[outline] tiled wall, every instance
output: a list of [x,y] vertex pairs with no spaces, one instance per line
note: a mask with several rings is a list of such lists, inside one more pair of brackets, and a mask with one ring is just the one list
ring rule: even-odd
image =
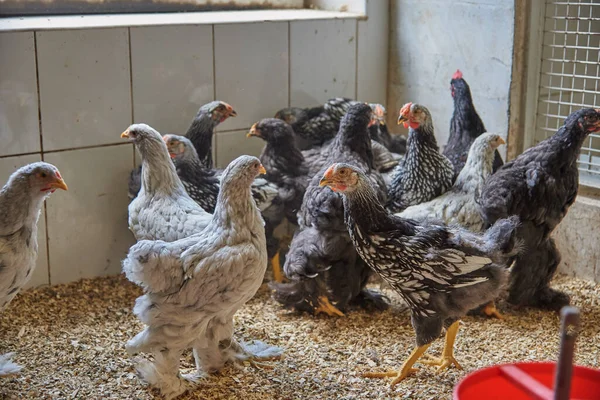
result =
[[[360,37],[369,39],[383,30],[376,20],[360,21],[347,19],[220,25],[170,26],[0,33],[0,182],[4,183],[16,167],[42,159],[58,166],[70,188],[68,192],[58,191],[50,197],[40,219],[38,266],[29,286],[63,283],[86,277],[119,273],[121,260],[134,240],[127,228],[127,180],[137,158],[131,145],[123,142],[119,135],[132,122],[146,122],[163,133],[184,133],[199,106],[215,98],[232,103],[239,116],[228,120],[219,127],[214,142],[216,164],[221,167],[242,153],[259,155],[263,143],[257,139],[246,139],[245,134],[252,123],[290,104],[303,106],[322,102],[333,96],[357,97],[367,101],[384,102],[386,95],[386,77],[377,76],[387,65],[387,57],[371,57],[360,61],[364,71],[357,75],[358,48],[371,55],[370,47],[358,42]],[[382,42],[387,44],[387,35],[380,34]],[[370,7],[383,6],[371,0]]]

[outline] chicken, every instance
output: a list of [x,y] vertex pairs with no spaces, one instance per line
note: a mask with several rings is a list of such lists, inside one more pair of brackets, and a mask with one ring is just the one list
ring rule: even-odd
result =
[[[36,265],[38,249],[37,236],[37,225],[43,203],[47,197],[57,189],[68,190],[67,186],[57,168],[50,164],[43,162],[36,162],[20,168],[9,177],[8,181],[0,191],[0,312],[2,312],[29,280]],[[0,355],[0,377],[17,372],[22,368],[11,362],[11,354]]]
[[406,103],[399,112],[398,124],[403,123],[405,127],[409,128],[409,134],[407,146],[407,152],[401,164],[397,167],[397,171],[389,188],[389,199],[388,208],[393,212],[399,212],[410,206],[426,202],[435,198],[446,192],[452,186],[454,179],[454,169],[451,163],[447,158],[440,154],[434,133],[432,118],[427,108],[418,104]]
[[[194,147],[190,140],[183,136],[173,135],[162,135],[170,155],[176,168],[177,173],[185,188],[190,197],[200,205],[206,212],[213,213],[215,206],[220,184],[220,178],[223,170],[204,167],[201,163]],[[266,180],[259,177],[252,183],[251,191],[259,209],[263,211],[271,206],[278,193],[277,187]]]
[[345,222],[352,241],[359,255],[372,268],[403,298],[411,311],[411,322],[416,334],[416,347],[398,372],[368,373],[367,377],[394,377],[393,386],[414,371],[413,365],[424,353],[433,341],[439,337],[443,327],[446,328],[446,340],[441,358],[428,360],[430,364],[436,365],[442,370],[454,364],[461,369],[453,354],[453,347],[459,325],[459,319],[474,307],[484,302],[492,300],[499,295],[508,278],[508,270],[502,265],[520,249],[515,236],[518,218],[500,220],[483,235],[431,220],[418,222],[389,214],[384,208],[368,177],[358,168],[349,164],[337,163],[328,168],[322,176],[320,186],[327,186],[342,194],[345,212]]
[[294,136],[291,126],[278,119],[268,118],[255,123],[246,136],[262,138],[266,144],[259,158],[262,163],[267,169],[266,180],[278,187],[278,196],[273,206],[264,213],[268,252],[273,268],[275,282],[283,282],[283,276],[280,265],[280,244],[278,239],[274,237],[274,231],[285,218],[293,224],[297,225],[297,213],[301,206],[308,182],[308,169],[305,164],[303,155],[296,145]]
[[591,132],[600,132],[600,109],[587,108],[576,111],[567,117],[563,125],[555,135],[530,148],[516,158],[503,166],[486,181],[479,200],[483,218],[486,224],[491,224],[500,219],[512,215],[519,215],[522,223],[518,231],[518,237],[522,240],[527,251],[517,256],[515,265],[511,271],[508,301],[512,304],[559,311],[562,307],[569,304],[569,295],[549,288],[549,283],[555,273],[560,260],[560,254],[551,236],[552,232],[564,217],[577,196],[578,186],[577,162],[582,145]]
[[350,105],[357,103],[357,102],[347,98],[331,98],[324,105],[310,108],[302,108],[294,107],[281,109],[276,113],[274,118],[283,120],[292,126],[294,133],[297,137],[299,146],[303,150],[322,145],[334,137],[338,132],[340,121]]
[[[316,313],[323,312],[329,315],[343,315],[343,311],[351,301],[382,308],[386,306],[381,296],[364,290],[370,271],[354,250],[343,221],[343,209],[340,196],[329,189],[320,187],[318,183],[324,169],[312,178],[306,191],[298,217],[299,230],[294,235],[284,266],[285,274],[292,282],[282,284],[272,283],[275,299],[282,304],[300,311],[306,311]],[[367,130],[372,114],[370,106],[359,103],[351,106],[341,122],[339,132],[324,153],[327,163],[345,161],[358,166],[367,172],[369,178],[378,188],[377,193],[381,201],[385,201],[385,186],[380,175],[374,168],[371,144]]]
[[187,193],[170,158],[166,145],[159,132],[145,124],[134,124],[121,134],[121,138],[127,138],[136,145],[142,157],[142,184],[139,194],[129,205],[129,228],[137,240],[163,240],[169,242],[184,238],[199,232],[209,224],[212,216],[199,206]]
[[[201,164],[207,168],[213,168],[212,153],[212,141],[214,129],[221,123],[228,118],[237,116],[237,114],[229,104],[221,101],[213,101],[202,106],[193,120],[185,135],[193,144],[197,152]],[[130,175],[128,195],[130,199],[134,199],[137,195],[141,186],[141,166],[132,171]]]
[[389,132],[385,121],[386,117],[386,109],[380,104],[372,104],[373,111],[376,113],[379,123],[372,125],[369,129],[371,138],[377,142],[383,145],[391,152],[400,155],[404,155],[406,152],[407,138],[400,135],[391,135]]
[[[155,362],[143,361],[137,367],[139,373],[146,381],[159,388],[165,397],[172,398],[184,392],[187,385],[179,376],[179,363],[183,352],[192,347],[198,371],[187,378],[192,382],[206,373],[221,369],[225,362],[252,354],[233,340],[233,315],[256,293],[262,282],[267,263],[264,222],[250,192],[250,185],[259,173],[265,173],[264,168],[256,157],[242,156],[230,163],[224,172],[214,214],[205,229],[195,235],[172,242],[143,240],[132,246],[122,266],[128,279],[142,287],[146,293],[135,301],[134,313],[147,327],[127,343],[128,353],[149,352],[155,355]],[[279,355],[280,349],[272,348],[269,355]]]
[[[457,70],[453,76],[451,82],[451,94],[453,98],[454,105],[454,109],[450,124],[450,128],[448,141],[442,153],[452,162],[456,174],[459,174],[466,162],[470,147],[475,139],[480,135],[487,131],[474,106],[469,86],[463,78],[461,70]],[[493,165],[494,173],[503,163],[502,158],[496,150]]]
[[494,154],[498,146],[506,142],[498,134],[484,133],[473,142],[465,166],[461,171],[456,181],[451,189],[442,195],[428,202],[408,207],[396,216],[408,219],[421,220],[429,218],[435,218],[443,221],[449,225],[457,224],[474,232],[481,232],[485,226],[480,213],[478,202],[480,194],[486,179],[492,174],[492,165],[494,161]]

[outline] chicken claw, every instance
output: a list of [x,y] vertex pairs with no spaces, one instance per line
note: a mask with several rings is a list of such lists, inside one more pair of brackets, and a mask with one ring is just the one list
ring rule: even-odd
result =
[[497,309],[494,302],[492,301],[491,301],[482,309],[482,313],[487,316],[496,318],[502,320],[504,319],[504,317]]
[[428,365],[438,366],[437,372],[440,372],[445,369],[449,368],[451,365],[455,365],[458,369],[462,370],[462,367],[454,357],[453,355],[445,356],[438,358],[427,355],[425,355],[425,359],[419,361],[422,363]]
[[326,296],[320,296],[318,299],[319,306],[314,309],[315,316],[320,313],[324,313],[330,316],[344,316],[344,314],[332,304]]
[[403,364],[400,371],[391,371],[380,373],[364,373],[363,377],[375,378],[396,377],[391,383],[392,387],[404,379],[412,373],[413,373],[419,370],[412,367],[414,364],[424,353],[431,344],[425,344],[425,345],[418,347],[414,349],[409,357]]

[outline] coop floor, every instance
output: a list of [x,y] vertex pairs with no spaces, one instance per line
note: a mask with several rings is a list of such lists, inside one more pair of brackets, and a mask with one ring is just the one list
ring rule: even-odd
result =
[[[416,375],[407,379],[392,389],[387,380],[368,379],[361,376],[365,371],[397,369],[413,347],[414,337],[408,313],[396,295],[385,291],[394,301],[391,310],[379,313],[351,310],[342,318],[315,317],[308,315],[298,315],[282,309],[271,299],[264,285],[255,298],[236,315],[236,336],[245,340],[258,339],[285,347],[285,359],[273,363],[273,369],[260,369],[248,364],[227,366],[221,373],[210,377],[182,399],[352,399],[397,397],[415,399],[450,399],[453,386],[467,373],[483,366],[522,360],[554,360],[557,356],[559,320],[555,313],[503,308],[507,319],[502,321],[472,317],[464,318],[456,345],[456,355],[465,370],[452,369],[438,376],[432,367],[422,366]],[[25,367],[23,374],[0,380],[0,398],[123,399],[152,399],[157,395],[139,381],[134,371],[134,360],[126,354],[123,344],[143,327],[131,313],[132,306],[140,291],[121,276],[83,281],[71,284],[29,291],[18,296],[0,317],[0,352],[17,351],[15,361]],[[577,364],[598,367],[600,352],[600,285],[560,276],[553,285],[572,294],[573,301],[582,311],[582,332],[578,341]],[[191,371],[193,361],[188,353],[182,366]],[[440,353],[440,343],[436,343],[428,352]]]

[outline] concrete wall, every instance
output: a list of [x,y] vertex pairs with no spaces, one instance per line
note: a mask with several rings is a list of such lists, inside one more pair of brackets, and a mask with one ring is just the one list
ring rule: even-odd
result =
[[431,111],[439,144],[446,144],[452,109],[452,100],[449,89],[450,78],[458,67],[471,87],[476,107],[488,130],[506,135],[508,124],[508,111],[514,26],[514,0],[447,1],[443,0],[391,0],[390,25],[390,60],[388,74],[388,115],[390,126],[398,132],[407,133],[395,124],[398,110],[405,103],[411,101],[423,104]]

